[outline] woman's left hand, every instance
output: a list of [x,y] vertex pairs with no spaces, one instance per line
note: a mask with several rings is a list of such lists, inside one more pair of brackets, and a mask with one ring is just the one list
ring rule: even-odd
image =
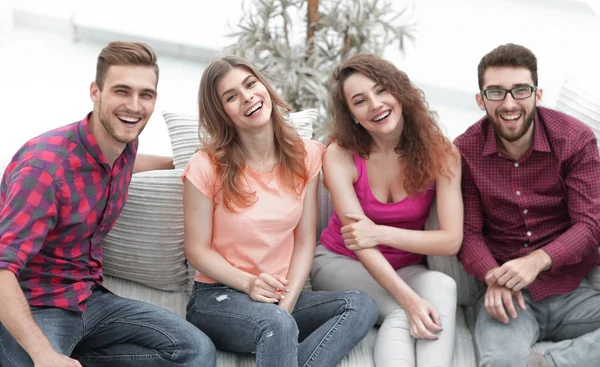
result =
[[346,217],[355,221],[354,223],[346,225],[341,228],[341,233],[346,247],[350,250],[355,251],[376,246],[380,244],[381,228],[364,215],[349,213],[345,213]]

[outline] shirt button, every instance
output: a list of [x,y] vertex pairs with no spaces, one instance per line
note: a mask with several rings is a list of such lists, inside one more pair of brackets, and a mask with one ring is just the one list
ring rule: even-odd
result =
[[514,165],[515,168],[519,167],[519,164],[515,162]]
[[516,192],[517,197],[518,196],[522,195],[521,194],[521,193],[518,189]]
[[533,234],[529,231],[527,233],[528,238],[529,237]]
[[526,210],[525,208],[523,211],[523,214],[527,214],[528,212],[527,208]]
[[525,245],[524,243],[524,247],[527,248],[528,246],[527,242]]

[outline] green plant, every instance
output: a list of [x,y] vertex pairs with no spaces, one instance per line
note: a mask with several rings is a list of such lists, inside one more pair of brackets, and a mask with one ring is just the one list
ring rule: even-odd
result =
[[247,1],[243,5],[244,11],[237,30],[229,36],[237,41],[226,48],[226,52],[235,54],[245,58],[262,70],[269,76],[275,88],[290,105],[293,110],[308,108],[317,108],[320,116],[314,130],[316,139],[325,140],[328,132],[326,128],[329,110],[329,78],[336,67],[349,56],[359,53],[373,53],[381,55],[388,46],[396,44],[400,51],[404,53],[406,40],[414,40],[415,23],[410,21],[411,8],[405,5],[397,11],[390,0],[257,0]]

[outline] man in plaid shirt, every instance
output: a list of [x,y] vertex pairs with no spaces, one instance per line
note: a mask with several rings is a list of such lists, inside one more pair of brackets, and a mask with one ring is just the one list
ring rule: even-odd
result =
[[152,159],[158,157],[142,156],[136,157],[139,135],[153,112],[157,94],[158,68],[153,50],[143,43],[113,42],[104,48],[98,57],[96,77],[89,90],[95,108],[83,120],[48,132],[29,141],[17,152],[6,169],[0,189],[0,365],[5,366],[136,366],[215,366],[215,349],[210,339],[195,327],[176,315],[153,305],[116,296],[102,286],[102,239],[114,225],[125,202],[132,173],[138,170],[170,167],[172,163]]
[[[591,129],[572,117],[539,105],[543,91],[538,88],[537,59],[531,51],[519,45],[508,44],[498,47],[482,58],[478,68],[480,93],[476,95],[477,104],[488,114],[455,140],[463,158],[463,191],[465,216],[464,239],[459,258],[467,271],[487,285],[477,304],[477,317],[474,335],[480,366],[589,366],[596,365],[600,359],[600,293],[592,288],[585,277],[599,262],[598,247],[600,236],[600,160],[596,139]],[[540,340],[571,341],[550,346],[544,353],[531,352],[531,345]]]

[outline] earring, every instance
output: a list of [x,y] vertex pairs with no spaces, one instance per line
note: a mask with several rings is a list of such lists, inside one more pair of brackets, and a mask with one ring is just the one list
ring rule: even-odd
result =
[[360,123],[355,119],[353,119],[355,124],[356,124]]

